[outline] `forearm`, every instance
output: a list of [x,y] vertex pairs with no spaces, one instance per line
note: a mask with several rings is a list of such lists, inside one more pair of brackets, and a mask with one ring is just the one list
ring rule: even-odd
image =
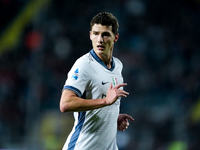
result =
[[76,96],[73,92],[66,90],[64,90],[61,97],[60,104],[60,108],[61,112],[67,112],[74,111],[72,112],[84,111],[91,110],[103,107],[108,105],[104,99],[90,99],[92,100],[87,99],[83,99]]

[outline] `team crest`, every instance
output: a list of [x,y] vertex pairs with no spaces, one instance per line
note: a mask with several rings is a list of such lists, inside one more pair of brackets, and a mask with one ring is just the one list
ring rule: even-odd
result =
[[77,68],[74,72],[71,78],[75,80],[79,79],[78,78],[79,69]]

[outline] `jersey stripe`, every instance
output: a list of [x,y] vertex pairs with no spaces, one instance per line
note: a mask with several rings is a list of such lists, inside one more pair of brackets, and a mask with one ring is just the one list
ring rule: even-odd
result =
[[68,150],[74,150],[75,146],[75,145],[77,141],[83,125],[85,118],[85,116],[86,112],[79,112],[78,121],[78,123],[75,128],[75,131],[72,136],[68,145]]
[[67,86],[67,85],[63,87],[63,90],[66,89],[70,90],[74,92],[80,97],[82,96],[80,95],[82,95],[80,90],[72,86]]
[[96,61],[106,68],[107,69],[111,71],[113,71],[115,67],[115,63],[113,57],[112,58],[111,68],[108,68],[105,64],[97,55],[93,49],[90,51],[90,53]]

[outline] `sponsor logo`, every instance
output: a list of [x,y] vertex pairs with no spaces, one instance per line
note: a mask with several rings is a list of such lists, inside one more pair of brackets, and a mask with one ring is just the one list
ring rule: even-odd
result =
[[102,85],[104,85],[110,82],[103,82],[102,80]]

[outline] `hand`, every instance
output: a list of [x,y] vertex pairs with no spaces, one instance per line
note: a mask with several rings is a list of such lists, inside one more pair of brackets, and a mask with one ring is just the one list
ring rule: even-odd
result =
[[113,87],[112,83],[111,83],[107,92],[107,96],[105,98],[106,102],[108,105],[112,105],[119,97],[128,97],[126,96],[130,94],[129,93],[119,88],[122,87],[123,87],[127,85],[126,83],[119,84],[114,87]]
[[119,114],[117,122],[118,127],[117,125],[117,128],[118,130],[123,132],[124,131],[128,128],[129,124],[128,120],[134,121],[134,119],[130,116],[126,114]]

